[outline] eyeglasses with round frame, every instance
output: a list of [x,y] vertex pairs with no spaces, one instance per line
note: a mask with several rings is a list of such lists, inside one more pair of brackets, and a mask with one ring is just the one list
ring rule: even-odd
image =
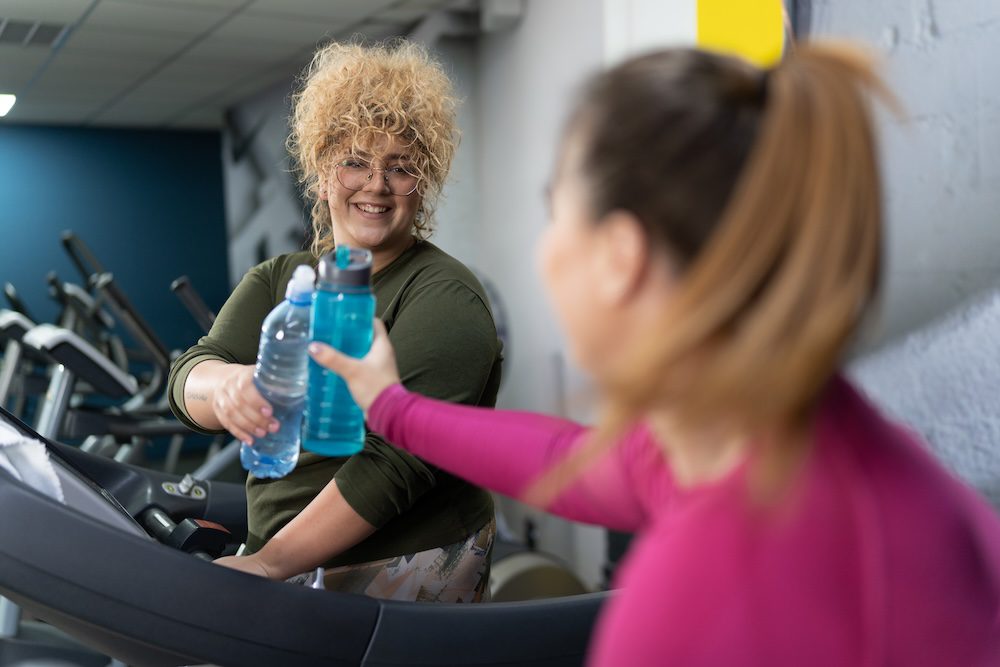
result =
[[376,171],[381,172],[385,183],[391,194],[398,196],[409,196],[417,190],[420,178],[416,175],[409,172],[405,166],[399,164],[382,168],[373,166],[372,162],[361,158],[352,156],[342,160],[335,165],[336,176],[341,185],[352,191],[361,191],[370,183]]

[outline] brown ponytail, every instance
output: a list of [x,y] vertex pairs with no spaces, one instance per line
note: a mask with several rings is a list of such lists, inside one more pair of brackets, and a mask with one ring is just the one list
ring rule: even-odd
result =
[[[749,436],[762,447],[757,460],[767,470],[787,470],[822,389],[836,369],[844,349],[879,285],[881,250],[881,189],[868,92],[874,92],[891,102],[891,96],[875,74],[869,58],[850,46],[806,43],[773,70],[762,72],[730,58],[695,52],[661,52],[610,70],[592,90],[613,86],[616,78],[637,81],[636,69],[677,70],[679,61],[687,62],[671,88],[650,94],[664,98],[673,123],[664,123],[658,134],[650,125],[632,131],[652,133],[646,145],[683,149],[662,157],[661,188],[683,187],[676,193],[630,191],[627,196],[647,207],[624,206],[640,217],[652,240],[660,240],[686,267],[677,294],[656,331],[652,331],[606,388],[608,399],[604,419],[588,447],[553,470],[543,481],[537,501],[548,498],[604,448],[615,432],[652,409],[668,406],[680,426],[693,430],[711,428]],[[615,162],[634,163],[637,158],[609,154],[602,109],[608,101],[587,96],[568,130],[588,146],[603,145],[602,168],[613,173]],[[620,205],[609,193],[597,192],[597,216]],[[580,172],[594,177],[593,151],[585,151]],[[679,138],[654,138],[679,126],[690,134]],[[690,135],[692,127],[709,129]],[[725,192],[722,203],[711,199]]]

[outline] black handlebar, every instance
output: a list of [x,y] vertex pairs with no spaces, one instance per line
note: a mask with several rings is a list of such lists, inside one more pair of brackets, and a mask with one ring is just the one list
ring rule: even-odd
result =
[[23,301],[20,298],[13,284],[9,282],[5,282],[3,290],[6,298],[9,304],[13,310],[20,313],[33,322],[37,322],[37,320],[31,315]]
[[210,331],[215,319],[215,313],[209,309],[186,275],[182,275],[171,283],[170,288],[179,299],[206,334]]
[[94,281],[94,285],[116,317],[128,330],[131,336],[149,352],[155,365],[164,370],[169,368],[170,362],[170,354],[168,349],[145,320],[137,311],[125,295],[114,282],[113,274],[107,272],[98,275]]
[[141,514],[141,523],[153,537],[162,543],[189,553],[203,560],[211,561],[223,553],[232,537],[229,531],[220,526],[206,522],[200,522],[187,517],[178,524],[168,514],[158,507],[151,507]]
[[61,233],[61,242],[69,257],[80,273],[86,286],[90,288],[95,276],[106,272],[105,268],[83,241],[69,229]]

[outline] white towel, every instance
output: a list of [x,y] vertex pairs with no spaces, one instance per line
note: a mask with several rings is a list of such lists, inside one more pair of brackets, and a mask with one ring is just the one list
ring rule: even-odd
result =
[[23,435],[7,423],[0,421],[0,467],[27,485],[65,504],[62,487],[52,463],[49,461],[47,449],[42,442]]

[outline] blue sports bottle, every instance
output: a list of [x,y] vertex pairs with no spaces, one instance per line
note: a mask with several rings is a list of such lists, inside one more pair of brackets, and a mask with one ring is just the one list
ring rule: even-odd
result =
[[[310,336],[312,340],[323,342],[350,356],[361,358],[368,353],[372,342],[375,299],[371,290],[372,254],[367,250],[351,248],[342,245],[320,259],[318,280],[313,299]],[[349,456],[362,450],[365,437],[364,413],[355,402],[342,378],[310,359],[308,390],[302,448],[315,453],[333,457]]]

